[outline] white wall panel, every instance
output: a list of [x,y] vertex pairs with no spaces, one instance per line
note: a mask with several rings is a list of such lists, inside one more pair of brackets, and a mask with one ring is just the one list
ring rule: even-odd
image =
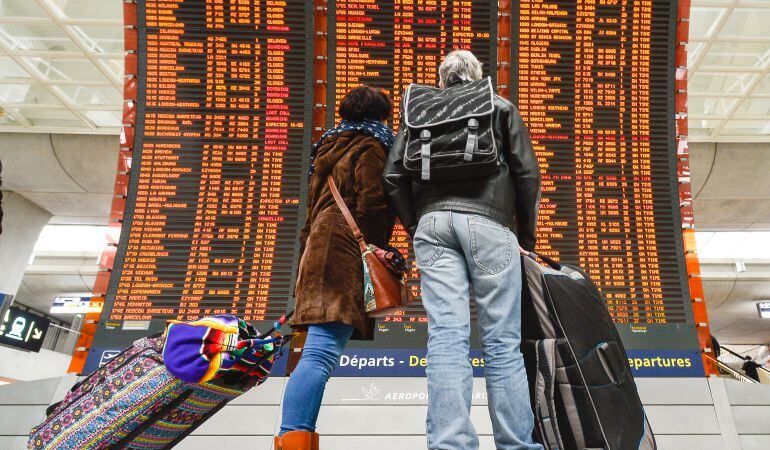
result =
[[739,450],[737,449],[726,449],[720,435],[656,435],[656,441],[658,446],[658,450]]
[[732,411],[737,431],[739,435],[752,434],[766,434],[770,428],[770,406],[733,406]]
[[[333,378],[328,386],[318,424],[324,448],[334,450],[425,449],[424,427],[427,401],[425,379],[419,378]],[[725,445],[712,397],[710,383],[723,384],[722,379],[639,379],[639,389],[661,450],[738,450]],[[201,427],[178,448],[182,450],[211,450],[215,448],[240,448],[258,450],[269,450],[280,418],[280,403],[286,379],[274,378],[233,402]],[[46,399],[62,395],[74,381],[73,376],[60,380],[46,380],[0,387],[0,450],[24,450],[28,430],[43,419]],[[770,405],[764,406],[764,392],[757,391],[764,386],[724,382],[733,406],[725,405],[732,413],[743,450],[770,449]],[[474,381],[474,403],[471,416],[480,436],[482,450],[494,450],[482,378]]]
[[271,436],[229,436],[226,438],[219,436],[190,436],[177,446],[173,450],[224,450],[228,449],[237,450],[268,450],[272,448],[273,441]]
[[770,449],[770,435],[744,435],[740,437],[740,442],[743,450],[765,450]]
[[641,399],[645,405],[670,405],[674,404],[685,405],[707,405],[712,404],[712,399],[707,379],[703,378],[638,378],[636,381],[639,394]]
[[654,433],[659,434],[695,434],[699,435],[714,434],[719,434],[719,425],[717,421],[716,413],[713,406],[705,405],[652,405],[645,408]]
[[46,406],[21,405],[19,406],[6,406],[0,407],[0,436],[20,436],[28,435],[31,428],[39,424],[44,417]]
[[46,405],[50,403],[60,383],[60,378],[49,378],[45,379],[7,385],[2,389],[0,389],[0,405]]
[[225,407],[218,413],[199,428],[195,434],[214,435],[270,435],[274,432],[279,411],[277,406],[269,405],[236,405]]
[[729,400],[731,405],[763,405],[770,406],[770,385],[744,383],[733,380],[725,380],[725,386]]
[[247,392],[230,403],[229,405],[280,405],[283,393],[284,386],[287,379],[283,377],[275,377],[270,378],[261,385]]
[[0,436],[0,449],[7,450],[21,450],[26,449],[27,440],[27,436]]

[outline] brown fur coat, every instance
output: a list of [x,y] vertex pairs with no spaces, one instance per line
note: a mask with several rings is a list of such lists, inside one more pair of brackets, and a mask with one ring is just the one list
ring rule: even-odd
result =
[[296,291],[296,307],[293,324],[300,327],[327,322],[341,322],[355,326],[354,339],[372,339],[374,322],[367,318],[363,308],[363,270],[360,249],[333,198],[326,182],[327,177],[331,174],[341,194],[362,232],[367,243],[383,247],[390,233],[388,211],[382,179],[386,153],[379,140],[359,132],[349,131],[326,139],[319,148],[315,163],[315,172],[310,181],[308,193],[307,221],[300,234],[302,256]]

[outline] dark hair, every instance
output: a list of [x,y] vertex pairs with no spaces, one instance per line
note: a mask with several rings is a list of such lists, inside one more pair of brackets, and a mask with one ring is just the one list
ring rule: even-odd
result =
[[345,120],[354,121],[360,121],[368,119],[373,120],[385,120],[389,118],[392,110],[392,103],[388,96],[381,90],[366,85],[362,85],[351,90],[347,93],[340,104],[338,112],[341,117]]

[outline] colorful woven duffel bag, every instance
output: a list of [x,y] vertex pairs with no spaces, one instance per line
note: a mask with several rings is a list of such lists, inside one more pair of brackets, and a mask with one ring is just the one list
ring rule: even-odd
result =
[[[39,450],[63,450],[132,449],[155,450],[172,448],[230,401],[262,382],[268,377],[275,359],[280,356],[282,347],[290,340],[276,332],[291,314],[281,318],[273,329],[260,336],[246,323],[233,316],[216,316],[185,324],[171,321],[164,334],[140,339],[105,365],[74,386],[62,401],[48,408],[46,421],[31,430],[28,449]],[[164,355],[169,361],[169,369],[164,362]]]

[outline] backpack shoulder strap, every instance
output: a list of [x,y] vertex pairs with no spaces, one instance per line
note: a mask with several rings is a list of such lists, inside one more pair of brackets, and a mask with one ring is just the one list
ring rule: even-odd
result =
[[327,179],[327,183],[334,199],[337,205],[341,211],[354,237],[358,243],[362,253],[366,251],[367,244],[364,240],[364,238],[351,213],[344,201],[334,181],[330,175]]

